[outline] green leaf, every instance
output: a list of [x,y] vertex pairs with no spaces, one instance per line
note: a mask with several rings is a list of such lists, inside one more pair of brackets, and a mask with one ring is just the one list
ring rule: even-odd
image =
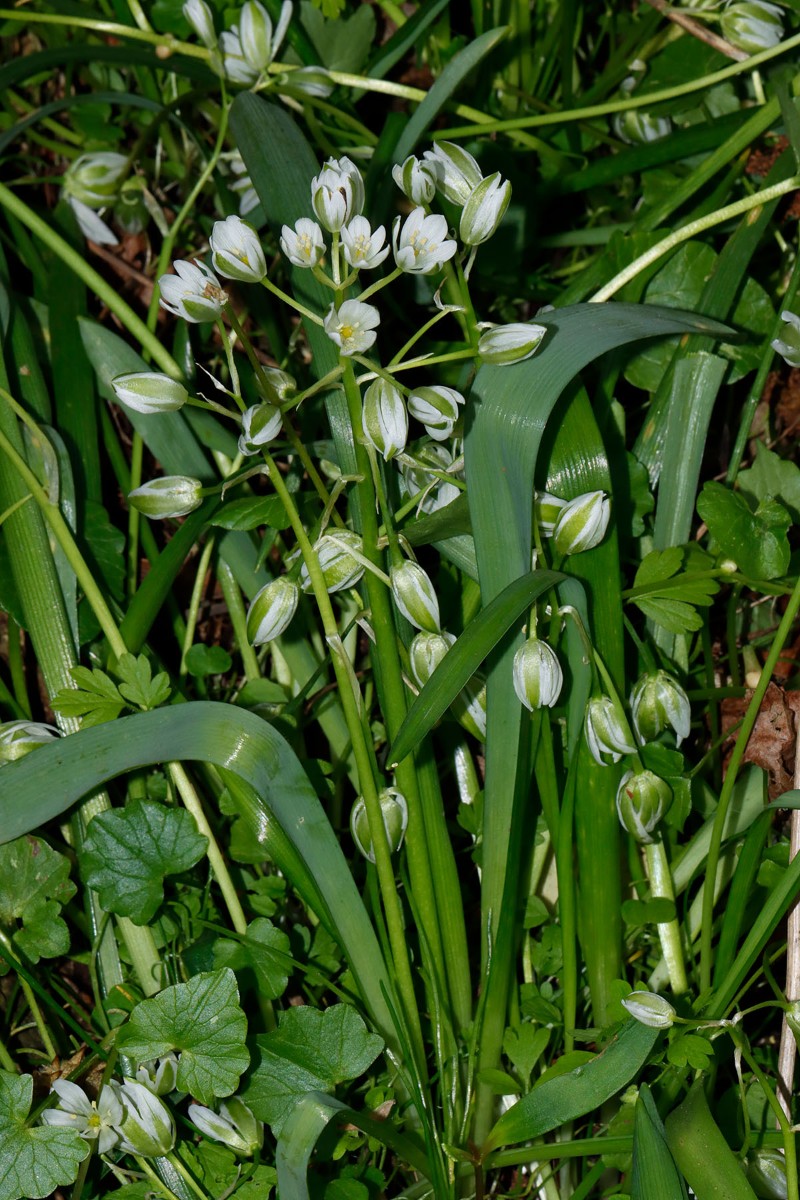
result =
[[756,1200],[756,1196],[742,1172],[740,1161],[728,1145],[722,1132],[712,1117],[703,1089],[703,1081],[699,1079],[694,1084],[686,1099],[666,1117],[665,1127],[668,1146],[681,1173],[699,1200]]
[[125,535],[111,523],[107,511],[101,504],[86,500],[84,518],[80,530],[82,543],[86,546],[86,556],[96,578],[99,577],[110,595],[117,600],[121,600],[124,594],[125,564],[124,552],[125,544]]
[[621,909],[623,919],[626,924],[637,926],[652,924],[667,923],[675,919],[676,913],[675,901],[662,897],[657,897],[647,901],[631,899],[623,902]]
[[26,1125],[30,1110],[33,1092],[33,1079],[31,1075],[16,1076],[7,1071],[0,1071],[0,1200],[39,1200],[50,1195],[55,1189],[72,1184],[76,1179],[79,1165],[90,1152],[90,1144],[74,1130],[64,1127],[42,1126],[30,1128]]
[[491,1131],[485,1147],[487,1151],[506,1145],[534,1138],[588,1113],[602,1104],[629,1083],[645,1064],[661,1031],[642,1025],[631,1018],[600,1054],[590,1062],[568,1073],[541,1083],[502,1116]]
[[631,1200],[687,1200],[686,1188],[667,1145],[665,1130],[648,1085],[643,1085],[640,1090],[635,1108]]
[[67,952],[70,944],[69,929],[60,916],[61,907],[75,894],[76,886],[69,878],[70,865],[68,859],[55,851],[44,840],[28,835],[0,847],[0,925],[33,965],[41,958],[52,958]]
[[323,1011],[307,1006],[291,1008],[281,1014],[277,1029],[257,1039],[259,1059],[249,1078],[243,1094],[246,1102],[260,1119],[271,1125],[274,1133],[279,1134],[297,1099],[309,1092],[332,1090],[335,1084],[358,1077],[366,1071],[384,1047],[382,1039],[369,1031],[355,1009],[346,1004],[336,1004]]
[[96,815],[90,823],[84,847],[80,854],[82,872],[89,886],[98,892],[104,909],[130,918],[135,924],[142,925],[151,920],[164,898],[163,881],[166,876],[187,870],[202,858],[207,848],[207,839],[198,833],[193,817],[183,809],[172,809],[153,801],[136,799],[125,808],[112,810]]
[[503,1041],[503,1051],[527,1084],[534,1067],[541,1057],[550,1040],[550,1031],[546,1028],[527,1022],[515,1028],[507,1028]]
[[246,934],[240,941],[220,937],[214,944],[214,968],[228,967],[236,971],[252,968],[256,978],[259,995],[271,999],[276,999],[282,995],[288,983],[288,972],[290,961],[290,942],[288,936],[265,918],[259,917],[248,925]]
[[117,665],[117,673],[123,681],[119,686],[119,693],[134,706],[146,711],[158,707],[166,702],[170,694],[169,677],[164,671],[152,678],[151,665],[145,655],[134,656],[130,654],[123,654],[119,659]]
[[374,10],[368,6],[361,6],[348,18],[329,20],[306,0],[300,4],[301,20],[319,56],[319,62],[328,70],[347,73],[359,73],[368,55],[375,36],[376,22]]
[[82,727],[89,727],[115,720],[128,705],[112,679],[100,669],[77,666],[70,669],[70,673],[78,686],[74,688],[63,688],[57,692],[52,701],[52,708],[62,716],[69,717],[82,718]]
[[789,567],[790,551],[786,531],[791,523],[789,512],[775,500],[763,500],[756,511],[752,512],[744,498],[717,481],[709,481],[704,486],[697,503],[697,511],[708,527],[709,532],[723,553],[735,561],[740,571],[751,579],[770,580],[784,575]]
[[683,1032],[676,1035],[667,1048],[667,1058],[670,1063],[679,1068],[690,1067],[695,1070],[707,1070],[714,1053],[713,1048],[707,1038],[694,1034]]
[[647,616],[670,632],[677,634],[699,629],[703,621],[695,610],[695,606],[709,606],[719,587],[718,581],[707,576],[699,579],[690,577],[693,573],[681,571],[684,561],[684,550],[676,545],[661,551],[651,551],[644,559],[637,570],[632,591],[627,595]]
[[741,493],[751,500],[753,509],[757,507],[760,502],[769,499],[775,499],[781,502],[790,513],[795,523],[800,523],[800,469],[794,462],[782,458],[760,442],[756,445],[756,457],[752,467],[738,474],[737,481]]
[[204,1105],[210,1105],[215,1098],[228,1096],[235,1092],[242,1074],[251,1060],[246,1045],[247,1021],[241,1008],[235,976],[230,968],[196,975],[187,982],[167,988],[154,998],[143,1001],[136,1006],[129,1021],[117,1034],[117,1048],[140,1064],[174,1050],[180,1052],[177,1080],[178,1088],[193,1095]]
[[280,530],[288,528],[290,521],[282,502],[276,495],[275,496],[251,497],[234,500],[222,506],[211,519],[210,524],[229,530],[251,530],[264,526]]
[[186,670],[193,676],[202,677],[225,673],[230,670],[232,663],[231,655],[221,646],[210,646],[200,643],[195,643],[188,651],[185,657]]

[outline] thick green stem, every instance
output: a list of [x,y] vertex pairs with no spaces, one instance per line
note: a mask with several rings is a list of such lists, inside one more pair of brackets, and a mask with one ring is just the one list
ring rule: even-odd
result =
[[[688,987],[681,937],[680,926],[676,917],[670,921],[658,924],[657,928],[673,994],[679,995],[686,991]],[[671,872],[663,841],[661,839],[645,846],[646,865],[652,898],[664,898],[674,902],[675,896]]]

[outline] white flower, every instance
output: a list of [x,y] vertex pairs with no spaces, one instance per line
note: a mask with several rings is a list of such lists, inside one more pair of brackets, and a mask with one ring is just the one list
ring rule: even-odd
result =
[[177,1083],[178,1058],[174,1051],[170,1051],[160,1057],[141,1064],[136,1071],[136,1081],[158,1096],[167,1095],[176,1089]]
[[562,554],[576,554],[591,549],[600,544],[606,533],[610,517],[610,501],[601,490],[583,494],[567,502],[556,519],[553,536],[557,551]]
[[143,1084],[132,1080],[127,1080],[122,1084],[112,1081],[111,1085],[124,1109],[124,1116],[119,1124],[120,1148],[125,1151],[145,1157],[158,1157],[168,1154],[174,1145],[176,1132],[172,1114],[162,1100]]
[[607,765],[607,760],[613,763],[618,762],[623,754],[634,753],[636,748],[632,743],[623,717],[613,700],[607,696],[592,698],[588,703],[585,722],[585,734],[588,747],[592,755],[600,765]]
[[416,207],[401,225],[401,217],[396,217],[393,226],[393,243],[395,260],[398,267],[407,273],[429,274],[439,269],[456,253],[457,245],[455,241],[447,238],[447,222],[441,214],[426,215],[424,207]]
[[17,720],[0,724],[0,765],[10,762],[22,757],[34,749],[60,736],[59,729],[46,724],[25,720]]
[[782,12],[780,7],[765,0],[729,0],[727,5],[721,16],[721,31],[724,37],[734,45],[750,54],[772,48],[780,43],[783,37]]
[[266,275],[266,262],[258,235],[253,227],[236,215],[230,215],[225,220],[215,222],[210,239],[213,267],[224,276],[246,282],[258,282]]
[[345,356],[363,352],[373,345],[376,339],[375,328],[379,325],[380,317],[378,310],[373,306],[354,300],[347,300],[337,310],[333,304],[324,320],[324,327],[327,334],[340,348],[340,353]]
[[90,207],[73,196],[68,196],[67,201],[74,215],[83,236],[99,245],[118,245],[118,239],[107,223]]
[[360,215],[352,218],[348,225],[341,229],[341,238],[345,258],[349,265],[355,269],[371,269],[377,267],[389,255],[389,247],[382,248],[386,237],[385,229],[380,225],[373,234],[368,220]]
[[[379,800],[384,828],[391,853],[398,851],[402,845],[408,822],[408,806],[404,795],[395,788],[386,788],[379,793]],[[376,860],[372,839],[370,835],[366,805],[363,797],[359,797],[351,809],[350,829],[353,840],[360,853],[369,861],[374,864]]]
[[189,1106],[188,1113],[190,1119],[202,1133],[216,1141],[222,1142],[236,1153],[243,1156],[250,1156],[263,1144],[263,1124],[241,1100],[234,1097],[220,1104],[220,1113],[216,1113],[211,1109],[194,1103]]
[[217,41],[212,11],[205,0],[186,0],[181,9],[185,18],[193,30],[209,50],[216,49]]
[[222,53],[224,74],[230,81],[244,85],[250,85],[256,82],[259,72],[254,70],[244,57],[238,25],[234,25],[229,29],[222,33],[219,40],[219,46]]
[[402,165],[396,164],[392,169],[392,175],[395,182],[400,189],[414,205],[429,205],[434,197],[436,189],[436,173],[430,164],[420,161],[417,157],[412,155],[405,159]]
[[793,367],[800,367],[800,316],[788,310],[781,312],[781,319],[787,326],[783,338],[773,340],[771,344],[772,348],[783,357],[787,364]]
[[246,456],[256,454],[277,437],[282,430],[282,415],[280,409],[269,403],[251,406],[242,415],[242,432],[238,440],[238,448],[240,453]]
[[174,263],[175,273],[162,275],[158,281],[162,307],[192,323],[198,323],[215,320],[221,312],[228,298],[219,281],[210,269],[200,261],[179,260]]
[[265,70],[272,58],[272,22],[265,8],[256,0],[247,0],[240,13],[239,26],[239,36],[243,57],[252,70],[258,74]]
[[312,65],[295,69],[285,75],[282,80],[282,89],[289,93],[295,92],[301,94],[324,99],[332,94],[334,86],[329,73],[319,66]]
[[281,232],[280,243],[284,254],[293,265],[304,268],[312,268],[320,262],[326,250],[322,230],[318,223],[307,218],[301,218],[296,221],[294,229],[284,224]]
[[431,437],[437,441],[444,441],[451,435],[459,414],[459,406],[464,405],[464,397],[457,390],[441,385],[416,388],[408,398],[408,412],[423,424]]
[[129,168],[129,160],[127,156],[111,151],[84,153],[70,165],[63,178],[63,186],[65,194],[73,197],[89,207],[98,208],[108,204],[117,197],[119,185]]
[[408,432],[408,415],[402,394],[396,386],[382,377],[378,377],[370,384],[365,393],[363,402],[362,421],[365,438],[383,457],[386,462],[405,449]]
[[446,473],[453,474],[454,455],[443,445],[433,442],[414,450],[414,465],[404,464],[401,470],[401,478],[405,492],[411,498],[422,492],[418,505],[419,510],[426,513],[431,513],[449,504],[459,496],[460,491],[456,485],[440,477]]
[[656,738],[663,730],[670,728],[675,732],[677,746],[690,734],[691,707],[687,694],[677,681],[665,671],[660,670],[652,674],[645,674],[638,681],[631,692],[630,703],[634,726],[638,739],[642,744]]
[[483,178],[477,161],[465,150],[456,144],[446,141],[433,144],[433,150],[425,151],[423,156],[435,176],[437,186],[447,199],[456,205],[463,206]]
[[338,160],[331,158],[325,163],[321,172],[312,180],[311,189],[312,207],[321,224],[330,232],[338,232],[356,215],[361,213],[365,199],[363,179],[355,164],[345,156]]
[[511,184],[506,180],[502,180],[500,174],[497,172],[482,180],[470,195],[463,209],[458,232],[465,245],[476,246],[483,243],[495,233],[509,204],[511,195]]
[[59,1102],[56,1107],[45,1109],[42,1114],[42,1120],[48,1125],[74,1129],[85,1140],[97,1140],[99,1154],[106,1154],[118,1144],[120,1137],[117,1127],[123,1119],[124,1113],[123,1107],[111,1086],[104,1086],[97,1101],[90,1101],[78,1084],[62,1079],[54,1081],[51,1090],[59,1096]]

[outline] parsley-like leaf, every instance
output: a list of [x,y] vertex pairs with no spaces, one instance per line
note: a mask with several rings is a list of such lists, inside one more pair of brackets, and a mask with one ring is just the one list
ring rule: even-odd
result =
[[117,672],[123,682],[119,685],[119,693],[134,706],[145,711],[158,707],[167,701],[170,694],[168,675],[162,672],[152,678],[151,666],[145,655],[134,656],[130,654],[123,654],[118,661]]
[[0,847],[0,925],[10,936],[29,961],[35,964],[42,958],[54,957],[66,953],[69,948],[69,929],[60,916],[61,907],[75,894],[76,886],[69,878],[70,865],[67,858],[53,850],[40,839],[27,834]]

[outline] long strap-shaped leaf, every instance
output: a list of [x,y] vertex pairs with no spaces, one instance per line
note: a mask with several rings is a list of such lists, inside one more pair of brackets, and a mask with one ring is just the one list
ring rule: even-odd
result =
[[277,822],[315,881],[315,893],[303,897],[312,906],[321,895],[330,921],[350,962],[365,1004],[391,1051],[399,1055],[398,1041],[385,997],[395,994],[375,933],[332,828],[296,756],[281,735],[267,723],[247,711],[216,702],[197,702],[132,716],[80,732],[43,747],[19,761],[5,766],[0,777],[0,841],[10,841],[66,811],[77,799],[124,772],[169,760],[202,761],[228,769],[250,785],[258,798],[245,813],[256,841],[266,842],[270,823]]

